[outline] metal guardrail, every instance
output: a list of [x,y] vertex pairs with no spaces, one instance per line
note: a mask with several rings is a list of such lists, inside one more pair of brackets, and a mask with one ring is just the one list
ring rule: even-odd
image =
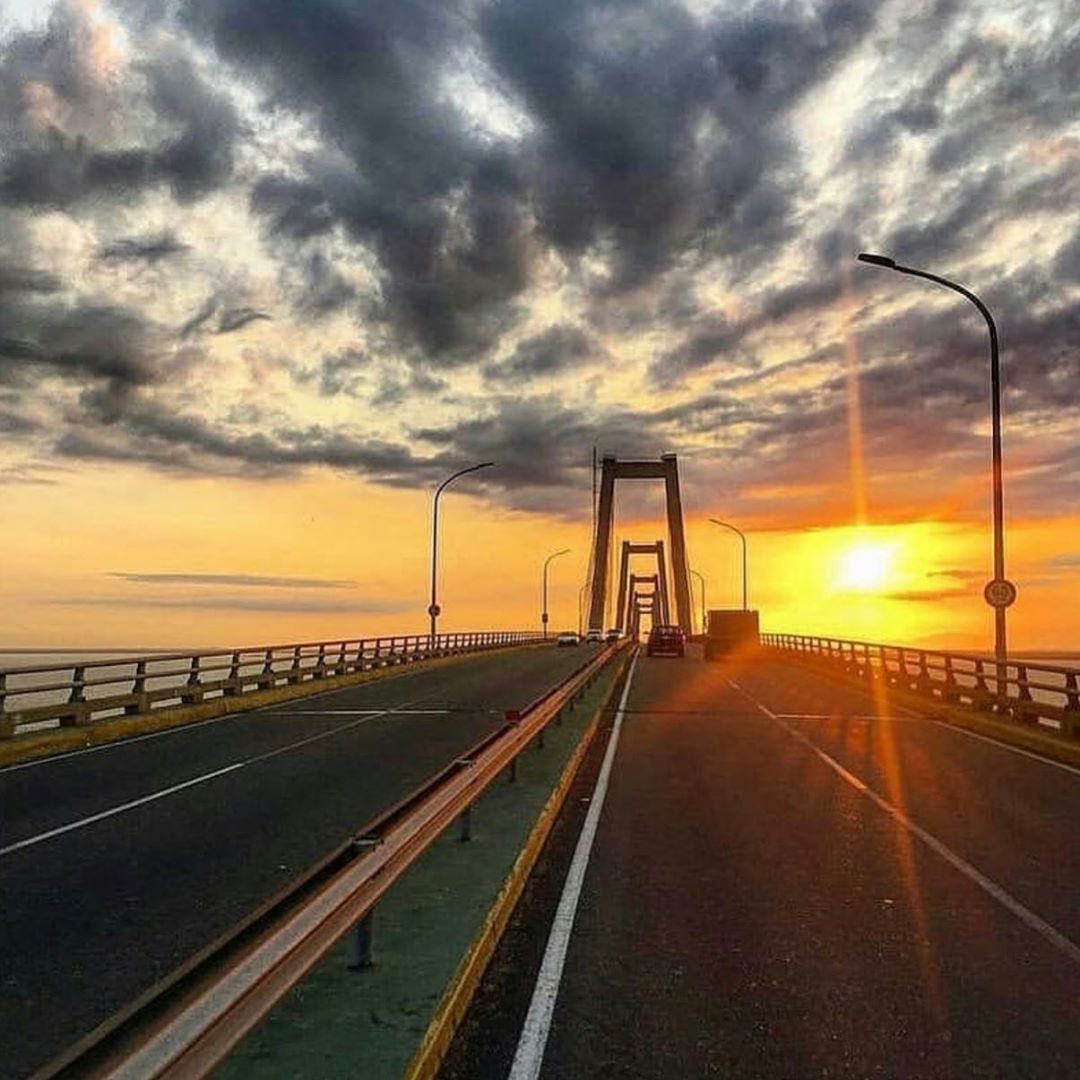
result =
[[523,631],[486,631],[455,634],[390,636],[178,653],[165,653],[97,660],[78,660],[62,664],[0,668],[0,738],[16,735],[20,726],[80,726],[111,716],[141,714],[163,708],[192,705],[217,697],[229,697],[430,658],[531,643],[541,639],[540,633]]
[[396,881],[456,819],[462,821],[462,838],[467,838],[471,805],[506,769],[515,777],[517,757],[586,692],[605,666],[627,645],[623,642],[604,648],[564,681],[524,709],[507,712],[504,725],[358,832],[352,841],[345,844],[206,949],[33,1076],[35,1080],[68,1080],[91,1077],[97,1080],[189,1080],[207,1075],[348,932],[354,932],[351,967],[365,967],[370,955],[371,916],[378,902]]
[[1027,724],[1043,723],[1073,738],[1080,738],[1080,668],[1051,665],[1015,658],[999,665],[996,659],[967,654],[814,636],[783,634],[761,634],[762,645],[827,663],[861,679],[882,680],[888,685],[927,696],[943,704],[967,706],[976,711],[991,712]]

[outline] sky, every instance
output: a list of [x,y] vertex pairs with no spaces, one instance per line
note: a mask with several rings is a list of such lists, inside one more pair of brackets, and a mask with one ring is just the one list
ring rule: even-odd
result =
[[[1021,595],[1009,615],[1013,648],[1080,649],[1080,226],[1080,27],[1072,0],[762,0],[57,0],[0,0],[0,646],[223,646],[424,629],[432,490],[450,471],[481,460],[498,463],[444,495],[439,587],[446,629],[537,626],[542,561],[553,550],[572,549],[552,567],[552,624],[574,626],[591,543],[591,449],[627,457],[679,454],[691,563],[705,575],[708,607],[738,604],[738,543],[707,518],[733,521],[749,534],[751,599],[767,629],[963,648],[989,647],[989,369],[985,325],[955,293],[853,261],[865,249],[957,279],[980,294],[996,315],[1003,343],[1007,568]],[[616,538],[649,541],[662,536],[661,493],[641,484],[620,494]]]

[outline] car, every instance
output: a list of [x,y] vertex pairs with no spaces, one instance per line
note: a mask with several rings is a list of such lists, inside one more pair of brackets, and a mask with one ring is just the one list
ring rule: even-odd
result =
[[622,636],[621,631],[617,628],[609,628],[605,635],[605,642],[616,642],[620,640]]
[[564,631],[559,634],[556,641],[557,647],[576,646],[580,643],[579,635],[575,632],[571,631]]
[[587,644],[602,643],[604,639],[603,629],[599,628],[590,628],[587,632],[585,639]]
[[673,655],[682,658],[685,654],[686,636],[681,627],[670,625],[656,625],[650,631],[645,652],[648,656],[661,655]]

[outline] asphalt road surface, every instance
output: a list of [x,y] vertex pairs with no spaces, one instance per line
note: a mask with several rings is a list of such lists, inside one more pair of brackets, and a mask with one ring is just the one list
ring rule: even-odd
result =
[[[524,1051],[522,1036],[553,921],[598,774],[600,746],[592,757],[586,789],[574,792],[555,830],[444,1066],[442,1078],[724,1077],[1064,1078],[1080,1076],[1080,773],[929,720],[784,661],[724,664],[639,658],[561,969],[546,986],[555,1006],[540,1038],[542,1056]],[[535,1023],[524,1046],[537,1045]]]
[[487,654],[381,681],[0,771],[0,1077],[25,1077],[208,943],[377,815],[501,724],[504,709],[522,707],[579,666],[595,649],[588,647]]

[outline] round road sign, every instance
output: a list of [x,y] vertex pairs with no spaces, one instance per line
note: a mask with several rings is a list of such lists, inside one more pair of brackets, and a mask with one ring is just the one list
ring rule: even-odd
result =
[[429,616],[436,617],[441,613],[441,607],[437,604],[433,604],[429,606],[428,611]]
[[984,597],[989,605],[996,608],[1006,608],[1013,604],[1017,597],[1017,590],[1015,584],[1005,579],[994,579],[987,583],[984,590]]

